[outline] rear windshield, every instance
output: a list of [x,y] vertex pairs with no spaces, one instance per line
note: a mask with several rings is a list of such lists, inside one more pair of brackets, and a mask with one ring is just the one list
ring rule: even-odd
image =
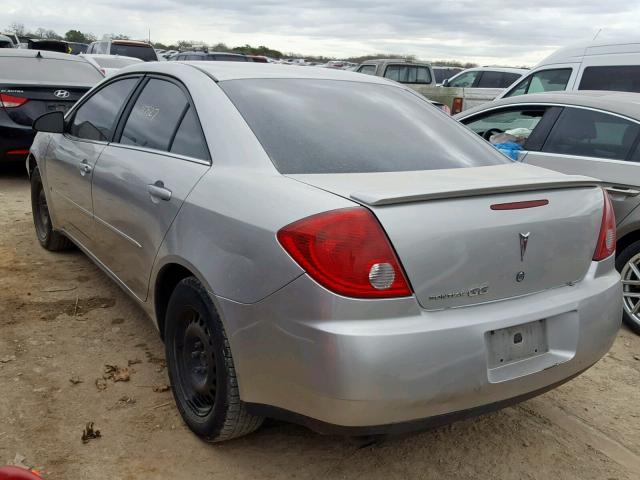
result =
[[25,81],[47,83],[61,83],[93,85],[104,78],[95,67],[85,61],[75,61],[43,58],[39,59],[32,57],[4,57],[0,56],[0,81]]
[[424,170],[471,167],[509,163],[508,159],[477,136],[417,95],[395,86],[343,81],[296,79],[245,79],[219,82],[219,84],[242,114],[278,170],[283,174],[322,173],[353,173]]
[[151,46],[133,45],[112,43],[109,53],[113,55],[129,56],[130,57],[138,58],[144,61],[157,61],[157,56],[154,50]]

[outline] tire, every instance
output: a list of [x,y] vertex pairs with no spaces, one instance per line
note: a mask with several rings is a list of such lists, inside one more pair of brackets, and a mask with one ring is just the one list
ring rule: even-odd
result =
[[30,177],[31,187],[31,200],[33,219],[37,238],[41,246],[47,250],[52,251],[60,251],[67,250],[73,247],[72,242],[59,232],[54,230],[49,213],[46,197],[39,170],[37,167],[32,172]]
[[[623,303],[624,307],[623,316],[623,320],[635,333],[640,334],[640,297],[637,298],[624,295],[629,293],[636,294],[640,294],[640,241],[636,241],[624,249],[619,255],[616,260],[616,268],[621,274],[623,286]],[[627,282],[638,282],[638,284],[625,283]]]
[[165,320],[165,350],[172,391],[179,411],[187,426],[197,435],[210,442],[218,442],[246,435],[259,428],[264,419],[247,412],[244,404],[240,399],[233,359],[228,340],[220,318],[206,290],[195,277],[188,277],[179,282],[170,297]]

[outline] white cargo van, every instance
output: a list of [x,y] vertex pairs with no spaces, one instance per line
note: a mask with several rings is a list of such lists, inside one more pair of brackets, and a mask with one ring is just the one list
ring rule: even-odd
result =
[[545,59],[536,66],[521,80],[510,87],[496,98],[501,98],[548,91],[579,90],[601,90],[635,92],[640,92],[640,40],[596,40],[586,43],[578,44],[560,49]]

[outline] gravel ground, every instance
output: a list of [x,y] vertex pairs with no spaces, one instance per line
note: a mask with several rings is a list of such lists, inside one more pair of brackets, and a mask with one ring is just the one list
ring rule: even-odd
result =
[[[271,421],[253,435],[224,444],[212,445],[201,442],[182,424],[169,391],[154,391],[168,383],[162,344],[152,324],[132,301],[79,251],[51,254],[38,246],[32,227],[28,182],[19,168],[0,172],[0,430],[0,464],[24,457],[23,463],[41,470],[47,479],[223,478],[227,480],[264,478],[329,479],[337,478],[392,479],[421,478],[456,479],[500,478],[505,479],[640,479],[640,338],[623,327],[610,353],[582,376],[552,392],[504,410],[423,433],[376,438],[349,438],[320,436],[299,426]],[[82,443],[81,436],[87,422],[94,422],[102,437]],[[105,365],[120,366],[115,375],[105,374]]]

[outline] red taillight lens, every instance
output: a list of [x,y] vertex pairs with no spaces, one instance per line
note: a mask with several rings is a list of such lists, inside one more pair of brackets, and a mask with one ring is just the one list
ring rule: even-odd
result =
[[608,193],[603,190],[604,198],[604,206],[602,220],[597,244],[593,259],[593,260],[598,261],[602,260],[610,256],[615,252],[616,246],[616,223],[614,211]]
[[315,215],[293,223],[281,229],[277,234],[279,242],[298,264],[316,281],[331,291],[345,296],[363,298],[381,298],[398,297],[411,295],[411,291],[399,262],[383,229],[370,211],[362,207],[356,207],[331,211]]
[[100,71],[102,75],[106,77],[106,70],[104,68],[100,68],[99,71]]
[[461,97],[455,97],[452,102],[451,115],[454,115],[459,113],[462,112],[463,106],[463,98]]
[[17,97],[5,94],[0,94],[0,105],[6,108],[13,108],[18,107],[26,103],[28,99],[21,97]]

